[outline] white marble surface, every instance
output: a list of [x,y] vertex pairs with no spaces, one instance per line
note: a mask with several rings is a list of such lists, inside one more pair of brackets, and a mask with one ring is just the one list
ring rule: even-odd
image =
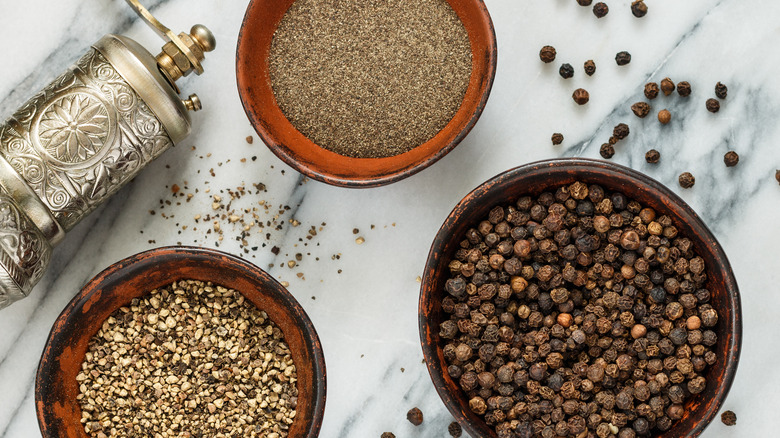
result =
[[[443,437],[450,417],[434,390],[423,363],[417,329],[418,282],[432,238],[451,208],[472,188],[502,170],[535,160],[563,156],[597,157],[614,124],[628,122],[632,135],[618,145],[614,160],[645,172],[673,188],[702,216],[728,252],[743,294],[744,338],[740,368],[725,407],[738,413],[740,424],[730,429],[715,421],[704,437],[776,436],[778,427],[780,343],[775,338],[780,275],[776,248],[780,247],[780,188],[772,176],[780,164],[780,82],[777,78],[780,3],[768,0],[648,0],[650,13],[641,21],[629,14],[629,0],[609,0],[610,14],[600,21],[573,0],[487,0],[499,41],[499,66],[492,95],[480,122],[462,144],[432,168],[392,186],[366,190],[346,190],[302,179],[257,141],[248,146],[244,137],[254,134],[241,108],[235,85],[234,51],[246,1],[164,0],[151,5],[156,16],[178,31],[200,21],[212,28],[218,39],[218,49],[207,58],[205,76],[186,79],[182,89],[199,94],[206,108],[194,116],[194,135],[150,166],[136,180],[69,234],[55,254],[49,271],[29,298],[0,313],[0,438],[22,438],[38,436],[33,400],[34,373],[48,332],[59,312],[86,281],[111,263],[142,250],[180,243],[215,247],[214,236],[193,228],[192,216],[209,212],[212,200],[204,192],[263,182],[268,192],[239,201],[290,205],[281,230],[251,234],[248,246],[261,246],[245,256],[285,282],[315,322],[325,351],[328,370],[328,402],[321,437],[374,437],[391,430],[399,437]],[[0,115],[6,116],[64,69],[106,32],[125,33],[154,51],[160,45],[155,35],[136,20],[122,1],[3,1],[1,19]],[[670,108],[674,121],[663,127],[652,117],[639,121],[628,108],[642,97],[642,84],[666,76],[692,83],[691,98],[660,98],[652,103]],[[718,115],[708,114],[703,105],[718,80],[729,85],[729,96]],[[158,209],[160,200],[173,200],[169,186],[186,182],[189,192],[200,189],[190,202]],[[227,228],[219,249],[242,254],[236,230]],[[558,48],[556,65],[543,65],[536,55],[545,43]],[[406,410],[417,405],[425,412],[425,424],[416,429],[405,420]],[[698,179],[695,188],[683,191],[676,183],[678,173],[690,169]],[[591,103],[578,108],[569,96],[580,85],[590,91]],[[556,74],[560,61],[574,64],[577,76],[567,82]],[[731,148],[743,157],[738,167],[726,169],[721,158]],[[660,165],[646,165],[643,153],[653,146],[663,153]],[[633,53],[631,65],[617,68],[613,58],[622,49]],[[299,246],[309,227],[327,223],[307,247]],[[309,253],[296,268],[279,267],[298,252]],[[581,71],[583,61],[593,58],[598,72],[589,78]],[[561,131],[567,138],[562,146],[551,147],[550,134]],[[352,228],[358,228],[366,243],[357,246]],[[302,224],[294,228],[285,220],[294,217]],[[268,249],[274,245],[282,249],[278,258]]]

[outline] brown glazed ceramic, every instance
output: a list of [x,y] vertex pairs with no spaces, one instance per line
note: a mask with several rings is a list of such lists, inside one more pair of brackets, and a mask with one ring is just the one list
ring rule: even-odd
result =
[[357,188],[378,186],[395,182],[418,172],[440,159],[455,147],[469,132],[480,116],[489,96],[496,70],[497,48],[492,22],[483,0],[447,0],[466,28],[470,39],[473,67],[469,85],[461,107],[451,121],[432,139],[410,151],[396,156],[384,158],[353,158],[340,155],[318,146],[295,129],[277,105],[271,85],[268,60],[272,38],[279,23],[294,0],[252,0],[249,5],[239,35],[236,64],[238,89],[245,110],[257,133],[273,152],[290,166],[309,177],[333,185]]
[[191,279],[207,281],[240,291],[247,299],[266,312],[282,331],[289,346],[297,369],[299,395],[296,418],[290,428],[289,438],[314,438],[318,436],[323,417],[326,394],[326,373],[323,353],[318,336],[311,321],[294,297],[267,273],[247,262],[229,254],[209,249],[182,247],[165,247],[144,252],[115,263],[91,280],[69,304],[57,319],[47,341],[37,373],[35,391],[37,415],[42,435],[46,438],[87,438],[81,421],[81,410],[76,398],[79,391],[76,379],[87,350],[89,340],[94,336],[111,313],[150,291],[178,280]]
[[526,194],[534,195],[578,180],[603,186],[607,190],[618,191],[672,218],[680,233],[692,240],[695,250],[706,262],[708,277],[707,287],[712,293],[711,303],[720,316],[717,328],[719,337],[715,350],[718,355],[718,362],[707,371],[707,389],[687,402],[685,416],[659,438],[697,437],[715,417],[728,393],[736,371],[740,352],[742,328],[739,292],[729,263],[719,243],[693,210],[669,189],[647,176],[628,168],[607,162],[581,159],[560,159],[529,164],[505,172],[484,183],[469,194],[455,207],[437,234],[429,254],[422,283],[419,307],[419,327],[424,355],[430,375],[441,398],[460,424],[474,437],[497,437],[496,433],[481,419],[469,410],[466,395],[448,375],[442,351],[442,341],[437,334],[444,315],[440,305],[448,272],[447,263],[452,259],[466,230],[485,218],[492,207],[498,204],[507,204]]

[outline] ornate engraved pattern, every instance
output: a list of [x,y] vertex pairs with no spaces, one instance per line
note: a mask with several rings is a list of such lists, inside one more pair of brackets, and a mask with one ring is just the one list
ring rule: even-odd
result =
[[43,274],[50,258],[52,249],[47,240],[11,197],[4,190],[0,189],[0,310],[27,295]]
[[25,180],[52,212],[58,222],[67,231],[133,177],[147,164],[171,146],[172,142],[160,121],[110,63],[97,51],[92,49],[70,70],[58,78],[24,105],[0,129],[0,152]]

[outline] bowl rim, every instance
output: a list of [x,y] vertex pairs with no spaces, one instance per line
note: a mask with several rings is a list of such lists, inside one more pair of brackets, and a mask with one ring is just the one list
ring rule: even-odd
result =
[[[327,375],[324,354],[318,334],[312,322],[303,308],[291,293],[267,272],[248,261],[226,252],[209,248],[186,246],[164,246],[140,252],[111,264],[85,284],[57,317],[48,336],[41,356],[36,374],[34,391],[37,419],[42,435],[48,436],[48,426],[59,416],[46,407],[53,405],[48,385],[49,379],[56,379],[60,368],[53,346],[61,335],[60,328],[67,324],[67,320],[79,308],[91,306],[91,299],[96,292],[101,292],[103,287],[116,282],[126,276],[139,276],[139,271],[145,272],[163,263],[183,261],[201,262],[208,261],[222,267],[231,267],[240,269],[244,277],[253,279],[267,286],[287,309],[294,320],[298,322],[297,327],[311,356],[312,376],[312,410],[314,414],[305,433],[305,438],[316,438],[319,434],[324,416],[327,390]],[[171,282],[181,280],[177,278],[171,278]]]
[[[348,188],[373,188],[393,183],[414,175],[435,163],[455,148],[468,134],[476,124],[485,108],[493,86],[497,67],[498,50],[494,25],[484,0],[446,0],[449,2],[472,2],[480,12],[482,24],[486,29],[487,41],[478,53],[472,45],[472,55],[483,54],[486,59],[485,68],[482,76],[476,83],[472,77],[479,73],[474,68],[466,94],[456,114],[446,127],[425,143],[405,153],[389,157],[379,158],[357,158],[344,156],[321,148],[329,161],[342,161],[345,167],[354,168],[382,160],[386,162],[395,161],[389,170],[370,175],[339,175],[322,168],[318,163],[300,156],[288,145],[280,141],[273,132],[272,125],[264,118],[261,104],[252,96],[253,82],[248,73],[248,62],[244,58],[244,52],[249,50],[245,35],[247,24],[258,9],[270,0],[250,0],[239,31],[235,63],[238,93],[244,110],[255,131],[268,148],[280,159],[295,170],[312,179],[331,185]],[[469,117],[446,135],[446,144],[416,162],[400,158],[427,144],[437,140],[463,109],[468,108]],[[479,99],[470,103],[467,98],[471,87],[478,87]],[[285,124],[278,129],[297,131],[285,116]],[[301,134],[302,138],[319,148],[316,144]],[[275,110],[281,111],[273,98]]]
[[538,161],[515,167],[500,173],[482,183],[470,192],[454,207],[436,234],[427,258],[421,284],[418,311],[418,326],[422,350],[427,369],[439,396],[460,425],[473,436],[480,436],[461,410],[461,406],[448,389],[437,356],[437,344],[432,340],[438,337],[433,331],[426,311],[431,305],[432,295],[440,291],[430,291],[431,284],[439,266],[438,256],[449,239],[450,232],[459,222],[462,213],[478,206],[480,198],[491,191],[492,187],[505,185],[534,173],[542,173],[550,171],[581,173],[598,170],[625,177],[627,181],[640,187],[645,187],[654,193],[654,197],[667,197],[680,212],[690,227],[698,232],[708,245],[718,261],[723,274],[728,306],[732,309],[730,322],[733,329],[726,350],[724,378],[718,384],[715,396],[715,402],[702,416],[693,429],[688,432],[687,437],[698,437],[715,418],[727,397],[737,371],[740,355],[742,336],[742,315],[740,294],[733,271],[723,248],[698,214],[681,198],[670,189],[649,176],[631,168],[607,161],[582,158],[558,158]]

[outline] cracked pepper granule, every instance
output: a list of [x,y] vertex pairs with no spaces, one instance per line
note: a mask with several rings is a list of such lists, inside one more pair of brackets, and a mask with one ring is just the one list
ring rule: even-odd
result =
[[279,107],[291,123],[304,135],[320,146],[342,155],[365,158],[392,156],[406,152],[428,141],[447,125],[460,107],[467,89],[472,68],[470,45],[467,32],[457,15],[445,0],[296,0],[282,19],[273,39],[269,58],[271,83]]

